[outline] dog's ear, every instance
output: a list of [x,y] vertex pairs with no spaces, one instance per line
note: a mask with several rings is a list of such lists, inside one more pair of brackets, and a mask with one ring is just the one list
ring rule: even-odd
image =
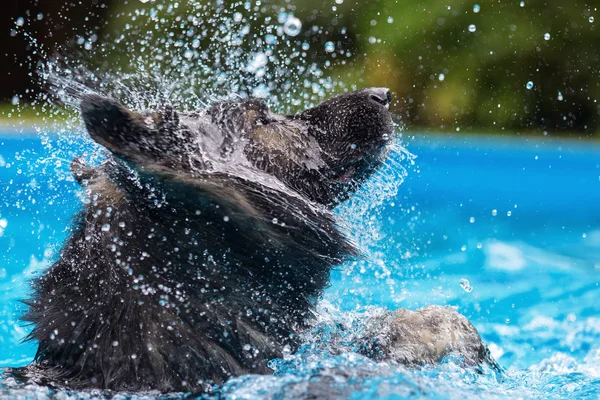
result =
[[179,114],[169,105],[163,106],[160,112],[154,113],[141,114],[128,109],[116,100],[102,97],[97,95],[86,95],[82,97],[80,106],[82,119],[89,134],[92,139],[109,150],[119,158],[137,164],[144,164],[152,162],[177,164],[184,154],[190,151],[190,146],[194,143],[192,132],[180,123]]
[[91,138],[117,155],[128,158],[143,150],[141,144],[147,143],[147,139],[152,136],[151,127],[145,120],[146,118],[142,115],[129,110],[115,100],[101,97],[96,95],[86,95],[82,98],[80,106],[82,118]]

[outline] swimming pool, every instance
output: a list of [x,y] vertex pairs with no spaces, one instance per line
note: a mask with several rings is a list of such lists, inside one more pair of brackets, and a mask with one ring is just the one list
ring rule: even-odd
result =
[[[226,383],[224,393],[233,398],[300,398],[317,389],[329,395],[358,398],[419,396],[433,398],[538,397],[600,398],[600,177],[600,144],[594,142],[520,137],[405,135],[403,144],[415,157],[413,166],[404,159],[388,165],[409,168],[405,182],[379,197],[377,181],[390,171],[386,171],[358,195],[358,199],[337,209],[359,238],[368,258],[343,266],[332,274],[332,285],[324,294],[321,307],[322,318],[310,340],[297,354],[273,363],[275,376],[244,376]],[[20,343],[28,329],[17,321],[24,307],[17,301],[27,296],[27,283],[56,257],[74,214],[80,207],[79,190],[67,171],[71,158],[93,148],[89,141],[49,137],[42,140],[32,132],[12,133],[0,131],[0,356],[0,367],[23,365],[31,361],[36,349],[31,343]],[[341,320],[352,326],[352,313],[373,311],[367,307],[416,308],[429,304],[456,305],[475,325],[505,372],[463,370],[452,360],[434,368],[409,371],[390,368],[351,354],[333,357],[328,353],[328,338],[333,334],[343,334]],[[0,394],[50,396],[51,392],[42,388],[22,388],[6,380]],[[360,208],[370,201],[381,203],[369,213]],[[315,382],[322,382],[328,389],[314,387]]]

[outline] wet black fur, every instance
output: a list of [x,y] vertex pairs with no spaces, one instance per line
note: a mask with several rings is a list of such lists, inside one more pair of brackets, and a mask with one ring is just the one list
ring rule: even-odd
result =
[[261,101],[222,102],[192,114],[180,114],[167,107],[159,113],[136,114],[113,100],[87,95],[82,101],[82,117],[92,138],[113,153],[101,167],[89,168],[77,158],[72,165],[73,174],[85,189],[89,200],[56,263],[34,283],[26,319],[34,328],[29,339],[40,342],[34,363],[14,373],[29,381],[60,387],[122,390],[199,391],[224,382],[228,377],[248,373],[270,373],[266,362],[281,355],[287,345],[291,351],[297,344],[296,336],[311,318],[311,308],[328,283],[330,270],[357,252],[341,231],[330,209],[351,195],[379,164],[385,153],[386,136],[393,132],[384,89],[367,89],[337,97],[295,116],[273,115]]

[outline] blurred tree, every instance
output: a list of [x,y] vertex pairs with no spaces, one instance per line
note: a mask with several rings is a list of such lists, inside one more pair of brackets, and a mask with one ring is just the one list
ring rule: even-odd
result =
[[567,131],[599,132],[600,108],[597,101],[600,97],[600,38],[595,19],[598,9],[589,2],[578,0],[567,2],[561,0],[489,1],[480,2],[461,0],[444,3],[433,0],[407,1],[381,1],[342,2],[337,9],[353,13],[357,16],[344,22],[359,39],[360,52],[365,54],[355,68],[364,73],[366,84],[387,85],[407,100],[403,110],[407,121],[420,125],[437,128],[510,130],[531,129]]

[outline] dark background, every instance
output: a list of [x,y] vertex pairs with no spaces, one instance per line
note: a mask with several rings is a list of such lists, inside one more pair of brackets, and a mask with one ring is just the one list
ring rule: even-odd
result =
[[[88,0],[79,0],[75,1],[63,0],[6,0],[2,7],[4,15],[0,17],[0,48],[4,62],[0,63],[0,102],[10,102],[14,94],[22,94],[28,90],[35,92],[37,88],[32,74],[36,61],[40,61],[40,55],[32,54],[32,48],[28,40],[22,35],[15,32],[15,22],[19,16],[23,18],[28,29],[50,54],[60,45],[72,39],[75,33],[81,30],[85,26],[95,26],[99,28],[105,25],[108,12],[108,5],[112,1]],[[32,95],[24,97],[31,99]]]

